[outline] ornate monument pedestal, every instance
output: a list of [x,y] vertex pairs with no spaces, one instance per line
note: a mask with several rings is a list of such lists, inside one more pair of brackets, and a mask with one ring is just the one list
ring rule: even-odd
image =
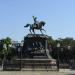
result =
[[51,69],[56,70],[57,66],[56,68],[56,60],[51,57],[49,52],[48,45],[49,45],[47,41],[48,41],[48,36],[47,35],[39,34],[28,34],[24,39],[24,43],[22,51],[22,59],[21,60],[22,66],[21,66],[23,70],[53,70]]
[[24,39],[24,43],[22,52],[23,58],[35,59],[39,58],[37,59],[47,59],[51,58],[50,53],[49,55],[48,45],[47,41],[48,37],[47,35],[39,34],[28,34]]

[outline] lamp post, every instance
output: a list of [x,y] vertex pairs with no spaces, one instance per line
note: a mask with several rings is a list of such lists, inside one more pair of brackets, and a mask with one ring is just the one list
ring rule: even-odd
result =
[[18,50],[19,54],[18,58],[20,58],[20,65],[19,63],[20,67],[20,71],[21,69],[21,53],[20,44],[18,42]]
[[57,44],[58,51],[57,54],[58,52],[57,59],[57,68],[59,72],[59,55],[60,43]]
[[[71,46],[69,45],[68,44],[69,56],[71,51]],[[68,57],[70,69],[72,67],[72,63],[71,63],[69,58]]]
[[69,55],[71,51],[71,46],[69,45],[68,44]]
[[22,55],[22,51],[23,43],[21,42],[22,43],[18,43],[18,50],[20,58],[20,71],[22,67],[22,61],[21,63]]
[[20,71],[22,67],[22,61],[21,63],[22,56],[22,52],[23,42],[21,42],[20,45]]

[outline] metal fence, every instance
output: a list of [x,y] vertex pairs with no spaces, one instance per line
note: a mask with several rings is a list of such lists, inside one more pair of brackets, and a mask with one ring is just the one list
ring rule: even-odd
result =
[[[42,71],[48,71],[55,70],[53,71],[58,70],[57,64],[54,64],[50,63],[50,60],[41,60],[43,59],[37,60],[33,60],[27,59],[29,60],[23,59],[25,60],[15,60],[11,62],[5,62],[3,66],[3,70],[23,70],[28,71],[26,70],[30,70],[34,71],[32,70],[37,71],[35,70]],[[75,62],[74,61],[70,63],[59,63],[59,69],[63,68],[64,69],[75,69]]]

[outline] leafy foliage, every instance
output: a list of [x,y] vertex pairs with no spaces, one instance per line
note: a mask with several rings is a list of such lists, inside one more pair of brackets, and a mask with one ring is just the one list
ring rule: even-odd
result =
[[[4,58],[2,57],[6,56],[11,53],[10,44],[11,46],[11,39],[8,37],[4,39],[1,39],[0,46],[0,58]],[[4,46],[5,46],[5,47],[4,48]]]

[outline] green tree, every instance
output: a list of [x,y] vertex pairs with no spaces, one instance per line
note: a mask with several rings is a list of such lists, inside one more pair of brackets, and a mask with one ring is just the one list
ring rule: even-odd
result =
[[54,45],[54,41],[52,37],[50,35],[48,39],[48,44],[53,46]]
[[[10,53],[11,55],[11,51],[10,47],[11,43],[11,39],[8,37],[4,39],[1,39],[0,44],[0,57],[2,60],[2,68],[4,63],[6,59],[6,58]],[[9,55],[9,57],[10,57],[10,56]]]
[[11,38],[7,37],[8,38],[3,39],[3,46],[6,45],[6,48],[3,48],[3,53],[4,55],[8,55],[11,51],[10,47],[11,43]]

